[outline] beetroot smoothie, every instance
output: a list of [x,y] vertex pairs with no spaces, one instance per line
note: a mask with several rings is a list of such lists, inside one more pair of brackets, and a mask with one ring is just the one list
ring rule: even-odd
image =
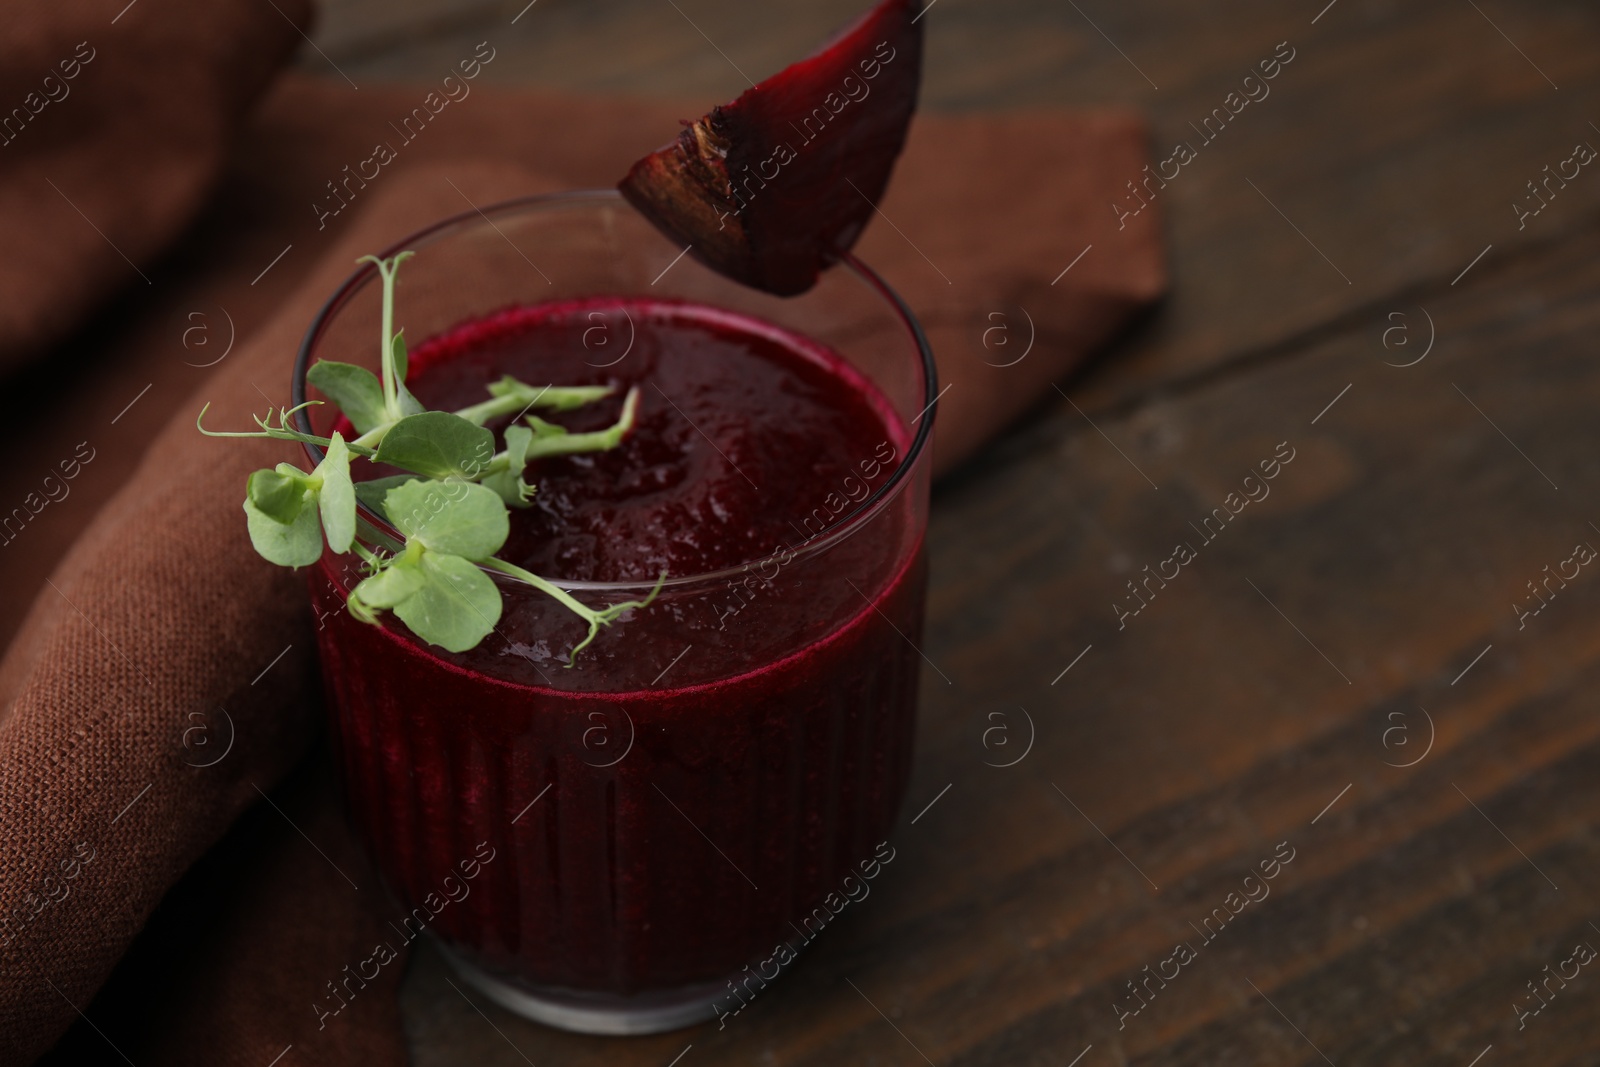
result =
[[[494,634],[465,654],[423,645],[390,615],[380,627],[360,624],[343,609],[343,595],[358,577],[329,555],[311,577],[327,688],[352,816],[392,891],[412,914],[396,942],[426,927],[471,965],[517,988],[604,1004],[654,996],[716,997],[733,975],[786,940],[798,947],[797,924],[886,838],[907,782],[912,746],[925,570],[920,517],[912,492],[889,496],[864,519],[855,510],[891,481],[911,442],[908,428],[872,384],[826,347],[765,323],[692,303],[599,298],[513,308],[462,325],[415,348],[408,384],[429,408],[455,409],[486,398],[485,384],[507,374],[536,385],[616,384],[615,396],[574,412],[541,415],[578,432],[612,423],[629,384],[643,389],[636,428],[616,450],[540,460],[527,476],[538,488],[530,508],[515,511],[502,558],[564,584],[593,607],[641,595],[663,570],[670,580],[655,603],[618,621],[566,667],[584,625],[547,597],[510,581],[501,585],[506,608]],[[584,583],[638,582],[634,591],[585,589]]]

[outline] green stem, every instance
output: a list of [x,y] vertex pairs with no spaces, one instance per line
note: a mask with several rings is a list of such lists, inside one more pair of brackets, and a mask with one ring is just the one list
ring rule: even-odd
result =
[[508,450],[502,450],[494,455],[482,469],[476,472],[476,480],[480,481],[489,476],[507,470],[510,464],[510,456]]
[[630,389],[626,397],[621,415],[616,423],[604,430],[581,433],[563,433],[540,437],[536,436],[529,444],[524,457],[528,461],[547,456],[608,450],[618,446],[635,425],[640,392],[636,387]]
[[393,426],[395,422],[389,422],[375,427],[348,443],[352,449],[359,447],[370,449],[375,453],[377,446],[381,444],[384,437]]
[[545,593],[591,624],[598,618],[598,613],[574,598],[565,591],[527,570],[494,557],[481,561],[483,566],[511,576]]
[[646,607],[653,602],[663,586],[666,576],[664,571],[648,596],[643,601],[628,601],[612,605],[599,611],[589,608],[560,588],[522,568],[494,557],[480,561],[481,565],[522,581],[552,597],[588,623],[588,633],[584,640],[574,647],[569,654],[568,668],[573,667],[577,655],[595,639],[601,627],[608,625],[627,610]]
[[381,333],[380,350],[383,393],[386,407],[392,418],[400,417],[398,381],[393,354],[394,333],[393,328],[395,287],[399,265],[414,254],[404,250],[387,261],[370,255],[359,258],[358,263],[370,262],[378,269],[382,288]]
[[[242,432],[211,431],[202,426],[202,420],[210,406],[208,402],[196,418],[197,429],[205,436],[221,438],[248,438],[286,440],[314,444],[327,449],[331,444],[330,438],[301,433],[282,426],[275,428],[258,418],[258,424],[262,426],[262,430]],[[351,442],[346,445],[352,453],[370,459],[376,455],[375,450]],[[289,412],[280,411],[280,424]]]
[[458,416],[477,425],[481,426],[490,419],[514,413],[528,406],[518,398],[507,396],[490,399],[453,412]]
[[570,410],[611,394],[613,390],[610,386],[534,387],[508,376],[488,387],[493,395],[492,399],[457,410],[455,415],[481,426],[490,419],[513,414],[519,414],[535,407],[554,408],[558,410]]

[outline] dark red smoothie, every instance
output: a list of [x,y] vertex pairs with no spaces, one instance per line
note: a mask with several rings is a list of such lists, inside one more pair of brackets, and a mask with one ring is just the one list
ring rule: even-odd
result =
[[374,628],[343,611],[343,593],[360,575],[327,556],[312,581],[326,681],[352,814],[389,886],[415,917],[396,933],[396,946],[425,926],[482,969],[525,988],[624,997],[724,981],[784,940],[798,948],[807,938],[799,924],[887,835],[907,782],[913,733],[924,572],[917,494],[892,492],[859,517],[857,507],[891,481],[909,446],[910,431],[873,386],[829,349],[765,323],[698,305],[610,298],[513,308],[460,326],[415,348],[409,385],[429,408],[456,409],[486,398],[485,384],[508,373],[533,385],[616,384],[615,396],[574,412],[541,415],[578,432],[614,422],[629,384],[643,390],[636,430],[614,451],[542,460],[526,476],[539,487],[531,508],[516,511],[502,557],[555,581],[641,583],[636,590],[573,590],[592,607],[641,596],[663,570],[670,580],[657,602],[620,620],[566,667],[585,626],[546,596],[507,580],[497,632],[463,655],[421,644],[392,616]]

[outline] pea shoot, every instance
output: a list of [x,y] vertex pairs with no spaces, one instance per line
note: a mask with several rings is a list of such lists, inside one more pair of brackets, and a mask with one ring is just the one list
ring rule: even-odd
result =
[[[574,433],[531,412],[536,409],[571,411],[613,395],[609,386],[533,386],[508,376],[488,386],[489,399],[456,412],[429,410],[407,389],[408,354],[403,332],[394,328],[394,298],[399,266],[414,254],[407,250],[387,259],[362,257],[377,268],[382,287],[381,375],[353,364],[321,359],[309,369],[306,379],[336,405],[354,432],[348,441],[338,430],[324,438],[292,429],[288,422],[300,407],[256,417],[257,430],[237,432],[206,430],[203,407],[196,425],[207,436],[289,440],[321,446],[325,458],[309,473],[288,462],[250,474],[243,505],[250,541],[263,559],[292,569],[315,563],[326,549],[360,556],[366,575],[347,594],[347,608],[356,619],[376,625],[389,610],[425,642],[459,653],[477,646],[495,627],[502,613],[502,598],[490,570],[545,592],[588,624],[588,635],[570,651],[567,666],[607,626],[629,610],[648,606],[662,590],[664,572],[648,596],[593,610],[551,582],[497,557],[509,534],[510,508],[528,507],[536,486],[526,480],[530,462],[546,456],[601,451],[617,447],[630,433],[637,417],[639,390],[627,392],[618,421],[604,430]],[[404,539],[398,543],[368,527],[358,539],[358,501],[382,517]],[[363,481],[351,478],[352,457],[387,465],[408,473]],[[519,418],[503,431],[504,448],[484,423],[512,414]]]

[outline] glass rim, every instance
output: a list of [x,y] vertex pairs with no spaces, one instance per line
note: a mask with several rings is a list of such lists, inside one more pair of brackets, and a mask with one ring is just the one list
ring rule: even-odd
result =
[[[848,251],[835,264],[853,274],[884,301],[911,339],[922,367],[924,408],[912,421],[916,428],[909,447],[890,477],[829,529],[794,546],[781,545],[765,556],[715,571],[666,578],[661,584],[662,592],[735,578],[787,548],[795,561],[816,555],[851,535],[903,491],[930,438],[939,400],[936,363],[922,326],[900,295],[872,268]],[[492,228],[494,217],[554,205],[589,202],[628,205],[616,189],[589,189],[526,195],[450,215],[400,239],[378,254],[381,259],[435,242],[473,223],[488,223]],[[301,341],[292,371],[291,392],[293,428],[309,436],[314,433],[306,407],[306,378],[317,342],[335,315],[378,272],[375,264],[364,262],[340,284],[315,315]],[[565,590],[628,594],[651,590],[658,583],[645,579],[622,581],[588,581],[541,575],[545,580]],[[402,537],[387,521],[358,501],[358,518],[382,534],[403,541]],[[325,454],[320,447],[307,442],[301,444],[313,466],[320,464]],[[479,566],[496,581],[514,582],[503,574]]]

